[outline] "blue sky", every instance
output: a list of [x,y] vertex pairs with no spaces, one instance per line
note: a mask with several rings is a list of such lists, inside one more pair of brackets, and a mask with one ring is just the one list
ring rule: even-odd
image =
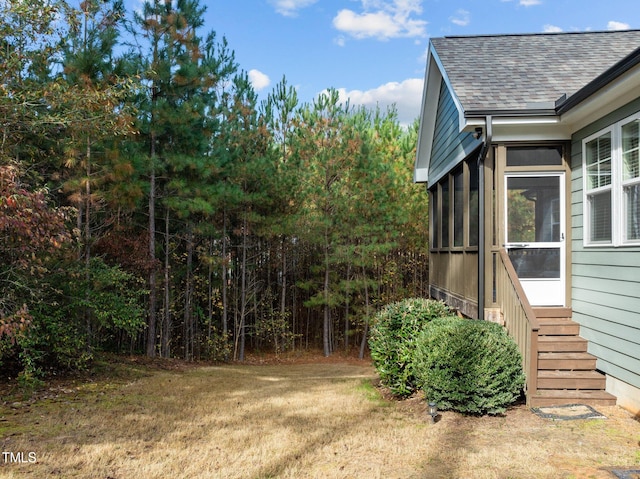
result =
[[[226,37],[242,69],[246,70],[262,99],[284,75],[289,83],[297,88],[300,101],[309,102],[327,87],[338,88],[344,98],[350,97],[350,103],[370,106],[396,104],[401,122],[409,124],[419,113],[428,38],[449,35],[556,32],[640,28],[640,3],[636,0],[201,0],[207,7],[205,31],[213,30]],[[142,0],[128,0],[134,5]]]

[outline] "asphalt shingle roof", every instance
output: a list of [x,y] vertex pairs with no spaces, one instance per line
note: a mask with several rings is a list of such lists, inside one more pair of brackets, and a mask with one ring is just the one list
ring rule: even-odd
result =
[[640,47],[640,30],[546,34],[466,36],[432,38],[432,43],[454,90],[465,111],[526,110],[546,107],[542,104],[551,105],[563,95],[570,96]]

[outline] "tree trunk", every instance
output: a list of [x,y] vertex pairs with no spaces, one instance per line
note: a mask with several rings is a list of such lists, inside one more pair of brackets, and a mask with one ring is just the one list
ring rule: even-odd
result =
[[185,360],[194,360],[195,329],[193,323],[192,304],[192,298],[193,282],[192,278],[193,252],[193,226],[190,221],[187,227],[187,252],[186,275],[184,297],[184,336]]
[[209,237],[208,244],[209,242],[208,254],[209,256],[208,261],[207,290],[207,345],[206,351],[209,356],[211,351],[209,346],[211,343],[213,323],[213,266],[211,260],[213,253],[213,241]]
[[149,193],[149,203],[148,207],[149,217],[149,260],[150,264],[149,283],[149,308],[148,329],[146,353],[148,357],[155,357],[156,353],[156,278],[155,263],[156,259],[155,252],[155,191],[156,187],[155,164],[155,135],[152,131],[151,138],[151,167],[149,183],[150,190]]
[[240,341],[238,360],[243,362],[245,358],[246,330],[247,302],[247,235],[247,225],[246,212],[243,219],[243,232],[242,249],[241,272],[240,319],[239,331]]
[[[90,264],[91,256],[91,224],[90,222],[91,208],[91,145],[90,138],[87,138],[86,151],[86,170],[87,176],[85,182],[85,204],[84,239],[84,254],[85,276],[86,286],[85,299],[88,305],[90,300],[91,280]],[[89,352],[91,348],[92,327],[91,329],[91,311],[87,305],[84,310],[86,326],[86,347]]]
[[360,347],[359,359],[364,359],[364,354],[366,345],[369,326],[370,305],[369,298],[368,285],[366,279],[366,270],[364,265],[362,269],[363,271],[364,288],[365,298],[365,322],[363,335]]
[[[283,236],[281,243],[282,267],[282,284],[281,288],[280,311],[280,321],[283,322],[286,317],[286,304],[287,282],[287,268],[286,241],[286,237]],[[275,338],[275,347],[277,353],[279,349],[278,336],[276,333]]]
[[324,302],[323,325],[323,351],[325,357],[330,357],[332,350],[331,351],[330,329],[331,323],[329,299],[330,277],[329,245],[328,233],[329,232],[325,231],[325,268],[323,290],[324,288]]
[[166,358],[170,358],[170,341],[172,329],[171,313],[170,294],[170,230],[169,226],[170,222],[170,215],[168,207],[165,214],[165,243],[164,266],[164,312],[162,334],[162,357]]
[[345,352],[348,352],[349,346],[349,329],[350,307],[350,290],[349,286],[351,270],[351,264],[349,261],[347,265],[346,282],[345,309],[344,334],[344,340]]
[[[225,341],[229,341],[228,320],[228,309],[229,311],[227,283],[228,273],[227,230],[227,216],[226,209],[223,210],[223,227],[222,250],[222,259],[223,257],[222,266],[222,333]],[[225,356],[225,360],[230,359]]]

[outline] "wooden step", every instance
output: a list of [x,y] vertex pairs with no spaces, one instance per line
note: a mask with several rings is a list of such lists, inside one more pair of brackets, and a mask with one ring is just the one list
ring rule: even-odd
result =
[[585,404],[593,406],[616,406],[616,397],[604,391],[582,390],[541,390],[530,397],[530,407],[552,406],[556,406],[572,404]]
[[539,335],[546,336],[556,336],[579,335],[580,329],[580,325],[577,323],[567,318],[543,318],[539,320],[540,326]]
[[605,391],[606,377],[596,370],[596,358],[587,352],[588,342],[579,336],[581,326],[572,320],[572,312],[570,308],[549,307],[551,308],[533,308],[540,325],[538,336],[537,390],[528,397],[528,404],[533,407],[566,405],[571,404],[585,404],[595,406],[612,406],[616,404],[616,398]]
[[545,318],[572,318],[572,309],[564,307],[534,307],[533,310],[536,316],[539,320]]
[[538,378],[537,385],[538,389],[554,389],[561,390],[566,389],[570,390],[574,389],[579,390],[603,390],[606,385],[606,377],[597,371],[538,371]]
[[596,367],[596,357],[590,354],[583,352],[547,352],[538,354],[538,370],[594,370]]
[[587,341],[579,336],[540,336],[538,339],[538,348],[539,352],[587,352]]

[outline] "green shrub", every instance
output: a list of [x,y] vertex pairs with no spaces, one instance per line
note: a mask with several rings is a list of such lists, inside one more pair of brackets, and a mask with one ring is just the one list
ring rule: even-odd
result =
[[56,370],[83,370],[91,363],[94,349],[106,347],[112,338],[126,335],[133,338],[144,328],[143,290],[140,279],[116,266],[107,265],[101,258],[92,258],[88,272],[83,264],[71,264],[67,267],[52,271],[46,279],[39,282],[41,300],[30,306],[28,313],[29,321],[24,321],[24,328],[0,321],[0,331],[5,331],[4,335],[0,334],[0,362],[11,360],[13,370],[17,366],[20,372],[19,380],[24,383],[31,383]]
[[416,391],[416,383],[410,366],[413,360],[413,354],[417,337],[429,322],[436,318],[451,315],[451,310],[443,303],[439,301],[417,298],[412,298],[387,305],[375,316],[372,322],[369,340],[369,345],[373,362],[382,382],[395,396],[406,397]]
[[517,346],[502,327],[494,323],[456,318],[444,318],[433,322],[419,335],[414,356],[413,370],[419,386],[424,392],[429,401],[435,401],[441,409],[458,411],[469,414],[501,413],[520,396],[525,380],[521,364],[521,356]]
[[23,368],[21,375],[27,378],[31,377],[40,378],[55,370],[82,370],[86,368],[92,359],[91,354],[87,351],[86,337],[78,326],[75,321],[70,321],[66,307],[57,311],[49,309],[45,312],[34,307],[33,320],[30,326],[18,339],[20,362]]

